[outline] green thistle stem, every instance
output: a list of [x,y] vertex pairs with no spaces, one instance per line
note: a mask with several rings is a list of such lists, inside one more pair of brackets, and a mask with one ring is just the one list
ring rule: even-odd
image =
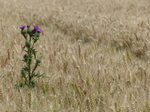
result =
[[[31,83],[31,63],[32,59],[31,50],[30,51],[31,48],[29,46],[28,51],[28,55],[30,59],[29,60],[28,66],[29,68],[28,72],[29,76],[29,86]],[[31,45],[31,36],[29,42]]]

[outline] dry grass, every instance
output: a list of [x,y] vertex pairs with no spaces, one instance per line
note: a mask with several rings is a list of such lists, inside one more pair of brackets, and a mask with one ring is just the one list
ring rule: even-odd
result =
[[[150,112],[150,100],[149,91],[150,79],[150,49],[150,36],[149,32],[150,28],[150,4],[149,0],[75,0],[23,0],[1,0],[0,3],[1,10],[0,17],[0,63],[0,112]],[[43,58],[42,66],[38,70],[41,72],[45,72],[48,78],[38,79],[36,88],[32,90],[26,88],[19,90],[15,89],[15,84],[20,82],[20,70],[23,65],[22,60],[23,55],[22,48],[24,41],[17,27],[22,24],[38,25],[44,30],[44,34],[41,36],[41,40],[36,47],[39,49],[39,55]]]

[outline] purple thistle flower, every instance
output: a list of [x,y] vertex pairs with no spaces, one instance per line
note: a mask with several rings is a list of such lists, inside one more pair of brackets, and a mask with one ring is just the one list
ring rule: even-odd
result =
[[39,33],[40,33],[44,32],[37,26],[34,26],[34,30],[35,30]]
[[22,25],[18,28],[22,29],[26,28],[26,25]]
[[40,28],[38,26],[34,26],[34,28],[36,31]]
[[35,30],[39,33],[40,33],[44,32],[40,29]]

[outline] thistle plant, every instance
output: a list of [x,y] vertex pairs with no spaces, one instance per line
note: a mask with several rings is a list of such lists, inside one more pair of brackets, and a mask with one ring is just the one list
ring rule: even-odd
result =
[[23,81],[18,85],[21,87],[26,86],[31,87],[35,87],[35,83],[34,78],[37,77],[43,77],[43,74],[37,73],[36,72],[37,67],[40,66],[41,60],[40,58],[37,58],[37,51],[34,46],[37,41],[38,41],[40,37],[40,33],[44,32],[37,26],[34,26],[34,28],[31,28],[30,25],[21,25],[19,28],[21,29],[21,33],[25,40],[25,44],[23,48],[23,51],[25,51],[25,53],[23,57],[23,62],[24,60],[25,64],[21,70],[21,77]]

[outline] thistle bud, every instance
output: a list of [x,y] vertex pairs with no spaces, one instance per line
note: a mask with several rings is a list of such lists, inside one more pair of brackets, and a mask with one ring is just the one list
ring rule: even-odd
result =
[[32,29],[30,27],[27,31],[28,34],[32,34]]
[[26,40],[25,45],[28,49],[30,47],[30,43],[31,42],[27,41]]
[[25,40],[27,36],[26,35],[26,29],[25,31],[26,26],[25,25],[21,25],[19,28],[21,29],[21,33],[25,38]]
[[29,37],[33,36],[32,32],[33,32],[31,28],[30,29],[30,25],[27,25],[27,33],[31,36]]
[[21,29],[21,33],[26,40],[27,37],[27,33],[26,35],[27,31],[25,29]]
[[27,25],[27,28],[30,28],[30,25]]
[[42,60],[38,59],[36,61],[37,64],[41,63],[41,61]]
[[26,53],[24,56],[24,59],[27,59],[28,57],[28,55]]
[[25,35],[27,31],[24,29],[22,29],[21,32],[22,35]]

